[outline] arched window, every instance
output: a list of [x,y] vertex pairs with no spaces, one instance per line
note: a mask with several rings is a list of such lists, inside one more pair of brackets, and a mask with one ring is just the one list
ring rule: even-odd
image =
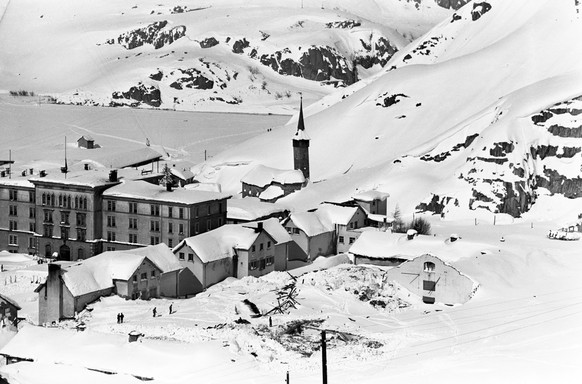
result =
[[50,244],[48,242],[45,246],[45,257],[51,257],[52,255],[52,249]]
[[78,196],[75,196],[75,209],[79,209],[80,208],[79,205],[79,201]]
[[83,199],[83,209],[86,210],[87,210],[87,199],[85,196]]
[[431,262],[425,262],[424,265],[424,271],[427,272],[434,272],[435,268],[435,264]]
[[71,197],[69,194],[67,197],[67,206],[70,210],[71,206]]
[[84,249],[82,248],[78,248],[78,258],[79,260],[84,259]]
[[54,193],[52,193],[51,196],[51,204],[49,205],[54,206],[56,205],[56,201]]
[[46,200],[46,195],[44,192],[42,195],[42,205],[46,205],[47,201],[46,202],[47,198]]

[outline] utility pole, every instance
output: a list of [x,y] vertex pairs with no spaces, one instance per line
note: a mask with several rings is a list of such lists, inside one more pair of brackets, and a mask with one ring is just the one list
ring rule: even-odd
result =
[[207,151],[205,148],[204,153],[204,159],[206,162],[207,158]]
[[322,329],[321,333],[322,343],[321,347],[322,349],[322,372],[323,384],[327,384],[327,366],[326,345],[326,331]]
[[289,371],[287,371],[286,374],[286,384],[289,384],[290,383],[289,378]]

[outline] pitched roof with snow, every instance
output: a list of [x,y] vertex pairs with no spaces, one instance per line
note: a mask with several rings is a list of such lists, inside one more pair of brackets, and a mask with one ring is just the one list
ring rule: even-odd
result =
[[162,202],[186,204],[196,204],[208,201],[227,199],[231,197],[231,195],[221,193],[187,189],[181,188],[176,188],[171,191],[167,191],[165,187],[148,183],[144,181],[126,181],[103,192],[103,198],[114,197],[136,199],[143,199],[158,202]]
[[206,263],[226,258],[232,258],[235,253],[235,249],[249,249],[259,235],[254,229],[238,225],[226,225],[204,233],[184,239],[174,250],[175,251],[185,244],[193,250],[203,263]]
[[18,310],[22,309],[20,305],[13,299],[5,295],[0,293],[0,299],[1,299],[7,302],[18,309]]
[[322,220],[329,222],[332,224],[347,225],[356,213],[357,211],[362,209],[358,206],[351,207],[349,206],[343,206],[332,204],[322,204],[315,213],[320,216]]
[[177,270],[181,270],[183,268],[175,254],[172,251],[165,243],[160,243],[156,245],[133,249],[127,252],[130,252],[134,254],[141,255],[146,257],[155,264],[165,273]]
[[93,188],[103,186],[111,186],[120,182],[113,182],[109,181],[109,170],[90,170],[88,171],[80,171],[70,172],[65,174],[60,172],[55,172],[47,174],[45,177],[35,176],[28,179],[33,183],[48,183],[88,187]]
[[387,199],[390,195],[387,193],[382,192],[375,190],[368,190],[370,191],[365,191],[357,194],[351,197],[355,200],[367,202],[370,202],[374,200],[383,200]]
[[171,168],[170,169],[170,173],[178,178],[182,180],[188,180],[193,178],[194,177],[194,173],[189,169],[184,169],[173,167]]
[[333,231],[334,228],[332,223],[324,219],[324,220],[315,212],[301,212],[299,213],[291,214],[290,219],[296,227],[305,232],[307,236],[311,237],[327,232]]
[[139,164],[145,164],[153,162],[161,158],[163,155],[150,147],[143,147],[134,150],[130,150],[96,157],[89,159],[105,168],[122,168],[135,166]]
[[244,183],[261,187],[264,187],[274,182],[282,184],[302,184],[306,181],[301,170],[283,170],[269,167],[262,165],[257,165],[246,174],[245,174],[241,180]]
[[[271,218],[260,222],[263,223],[263,228],[276,242],[278,244],[286,243],[292,241],[291,237],[287,231],[279,221],[279,220],[275,218]],[[258,222],[247,223],[241,225],[247,227],[253,228],[253,229],[258,227]]]
[[93,137],[92,137],[88,135],[84,135],[80,137],[77,141],[79,141],[83,139],[87,141],[94,141]]
[[279,186],[275,185],[271,185],[266,189],[259,195],[259,199],[263,200],[264,201],[268,201],[279,198],[285,195],[285,193],[283,189]]
[[263,202],[254,197],[246,197],[242,199],[229,199],[227,202],[227,218],[237,220],[252,221],[275,214],[284,212],[288,210],[287,208],[279,204]]

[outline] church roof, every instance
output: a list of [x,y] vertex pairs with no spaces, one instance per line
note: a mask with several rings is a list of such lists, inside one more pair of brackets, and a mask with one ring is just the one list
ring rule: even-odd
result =
[[302,100],[301,98],[299,116],[298,120],[297,129],[297,130],[293,138],[293,140],[310,140],[309,136],[306,134],[303,113]]

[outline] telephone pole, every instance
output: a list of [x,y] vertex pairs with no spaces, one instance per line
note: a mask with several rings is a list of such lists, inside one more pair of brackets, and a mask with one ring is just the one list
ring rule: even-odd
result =
[[326,345],[326,331],[322,329],[321,333],[321,337],[322,359],[322,372],[323,384],[327,384],[327,366]]

